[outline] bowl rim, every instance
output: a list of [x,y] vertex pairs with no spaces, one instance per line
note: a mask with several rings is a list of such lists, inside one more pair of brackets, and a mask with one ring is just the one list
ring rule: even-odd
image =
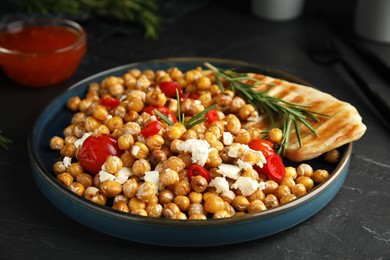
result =
[[0,38],[3,33],[8,33],[10,28],[23,28],[27,26],[36,26],[40,27],[47,26],[53,26],[57,27],[70,28],[77,33],[78,37],[76,41],[64,47],[58,49],[46,51],[33,51],[25,52],[17,50],[13,50],[0,46],[0,53],[12,55],[25,56],[50,55],[63,53],[71,50],[80,48],[81,46],[86,45],[86,32],[82,26],[78,23],[74,21],[68,19],[57,17],[30,17],[28,18],[23,18],[12,21],[5,23],[0,24]]
[[[192,220],[183,220],[160,218],[147,217],[119,211],[106,206],[100,205],[92,202],[83,197],[76,194],[58,182],[51,172],[47,169],[34,151],[34,149],[37,145],[35,136],[38,135],[37,130],[38,123],[43,120],[44,116],[50,109],[56,103],[65,95],[74,89],[85,88],[85,84],[97,78],[129,68],[134,68],[139,65],[162,63],[199,62],[206,60],[213,63],[217,63],[234,64],[238,66],[247,66],[263,70],[267,69],[259,65],[242,61],[216,58],[185,57],[179,58],[170,58],[150,60],[126,64],[102,71],[92,75],[72,85],[64,92],[58,96],[44,109],[36,120],[28,136],[28,150],[31,163],[35,168],[40,176],[55,189],[72,201],[100,214],[104,214],[108,217],[120,219],[127,222],[133,222],[142,223],[148,225],[171,226],[180,226],[181,228],[206,227],[213,227],[228,224],[239,224],[268,218],[285,213],[298,207],[314,199],[321,194],[321,192],[332,186],[342,175],[351,157],[352,151],[353,143],[348,143],[342,146],[344,150],[341,158],[334,170],[330,174],[330,178],[315,187],[308,193],[286,204],[260,212],[248,214],[239,217],[235,217],[219,219],[207,219],[206,221]],[[277,70],[270,70],[275,73],[282,73],[288,77],[305,82],[299,78]]]

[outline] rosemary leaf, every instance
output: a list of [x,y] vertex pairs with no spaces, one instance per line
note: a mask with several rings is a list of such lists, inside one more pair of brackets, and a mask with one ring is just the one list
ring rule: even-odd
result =
[[164,121],[169,125],[173,125],[174,123],[164,115],[156,109],[154,109],[154,112]]
[[[196,122],[198,122],[206,113],[215,108],[219,105],[216,104],[213,104],[213,105],[207,108],[194,116],[186,122],[185,122],[184,126],[185,125],[187,129],[188,129],[192,128],[188,126],[192,126],[197,125],[193,123]],[[203,120],[205,121],[208,119]]]

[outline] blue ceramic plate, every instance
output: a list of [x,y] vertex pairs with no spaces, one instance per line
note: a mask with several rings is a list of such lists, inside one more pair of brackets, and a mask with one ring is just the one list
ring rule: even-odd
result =
[[49,139],[55,135],[61,135],[63,130],[70,122],[72,115],[64,106],[70,97],[77,95],[83,96],[86,92],[88,84],[92,82],[99,82],[104,78],[111,75],[120,76],[130,69],[135,68],[141,69],[164,70],[175,66],[184,71],[200,66],[206,61],[223,68],[235,68],[239,71],[246,72],[257,72],[300,83],[308,84],[299,79],[280,72],[243,62],[208,58],[170,58],[172,59],[155,60],[125,65],[96,74],[74,85],[52,102],[43,112],[37,120],[29,137],[28,145],[33,174],[36,183],[44,195],[57,207],[66,214],[77,221],[97,230],[116,237],[149,244],[172,246],[211,246],[232,244],[256,239],[271,235],[287,229],[304,221],[319,211],[332,200],[341,187],[346,177],[352,148],[352,143],[341,147],[342,158],[338,165],[332,165],[325,163],[323,159],[312,160],[308,162],[315,168],[327,169],[331,174],[329,179],[315,188],[307,194],[287,204],[255,214],[250,214],[240,217],[224,219],[211,219],[206,221],[158,219],[129,214],[117,211],[105,206],[101,206],[91,202],[75,194],[62,185],[56,180],[51,171],[53,163],[61,159],[58,153],[49,149]]

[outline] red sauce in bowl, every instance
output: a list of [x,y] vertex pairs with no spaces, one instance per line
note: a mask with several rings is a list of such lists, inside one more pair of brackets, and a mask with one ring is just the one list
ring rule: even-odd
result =
[[60,24],[62,25],[26,25],[10,27],[7,31],[0,34],[0,63],[7,76],[21,84],[29,86],[42,87],[56,84],[70,77],[75,71],[79,65],[80,61],[86,50],[86,40],[85,34],[81,27],[77,30],[69,26]]

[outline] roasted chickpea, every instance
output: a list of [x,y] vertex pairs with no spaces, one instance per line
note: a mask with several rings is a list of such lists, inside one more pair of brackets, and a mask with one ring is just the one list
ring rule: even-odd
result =
[[[329,178],[329,172],[326,170],[317,170],[315,171],[314,171],[311,177],[313,181],[317,184],[321,183]],[[68,171],[69,173],[69,170]]]
[[56,136],[55,136],[50,139],[50,147],[52,150],[56,150],[59,151],[63,148],[64,144],[64,139],[60,137]]
[[287,195],[283,195],[280,199],[280,205],[283,205],[296,199],[297,197],[293,194],[285,194]]
[[112,174],[116,173],[117,172],[122,169],[123,165],[123,164],[122,160],[118,157],[113,155],[109,155],[106,159],[106,160],[103,166],[105,170],[106,171]]
[[154,135],[145,139],[145,142],[150,151],[160,150],[162,146],[164,143],[164,138],[162,136],[158,135]]
[[240,195],[236,197],[235,197],[232,202],[232,206],[237,210],[235,211],[246,211],[248,206],[249,206],[250,202],[249,201],[245,196]]
[[211,213],[215,213],[221,210],[225,210],[225,204],[221,197],[217,196],[211,196],[206,199],[204,203],[204,208],[207,212]]
[[83,169],[82,166],[78,163],[73,163],[68,167],[67,168],[67,172],[73,176],[75,179],[79,174],[83,173]]
[[267,209],[267,208],[263,202],[264,201],[258,200],[254,200],[250,202],[250,203],[247,207],[248,213],[254,213],[263,211]]
[[310,191],[312,189],[314,185],[314,181],[309,177],[305,176],[299,176],[298,178],[297,176],[296,183],[298,184],[300,183],[304,185],[305,186],[307,191]]
[[163,206],[160,204],[154,204],[152,205],[147,205],[146,208],[147,215],[150,217],[158,218],[162,216]]
[[160,180],[161,184],[165,185],[166,186],[174,185],[179,182],[179,174],[175,171],[171,169],[167,168],[169,169],[166,169],[160,173]]
[[208,187],[208,183],[206,179],[202,176],[198,175],[191,178],[191,186],[194,191],[197,192],[201,193],[202,192]]
[[282,140],[283,136],[283,131],[281,129],[277,128],[272,128],[268,133],[268,140],[274,143],[280,144]]
[[144,173],[151,170],[151,166],[149,162],[145,159],[140,159],[135,161],[132,167],[132,172],[133,170],[134,175],[141,177],[142,177],[146,174]]
[[59,182],[65,186],[68,186],[72,184],[73,182],[73,176],[70,174],[66,172],[62,173],[61,173],[57,175],[57,179]]
[[55,163],[52,168],[55,174],[58,175],[58,174],[66,172],[67,167],[65,165],[63,161],[59,161]]
[[77,182],[74,182],[67,187],[73,192],[80,196],[82,196],[84,194],[85,188],[83,185]]
[[190,204],[191,203],[189,198],[186,196],[178,195],[180,196],[175,197],[174,199],[174,203],[179,207],[182,212],[187,211]]
[[201,203],[203,201],[203,197],[202,193],[198,192],[193,192],[195,191],[188,193],[188,198],[189,198],[191,203]]
[[163,214],[165,218],[171,219],[175,218],[176,215],[180,212],[180,208],[174,203],[166,203],[168,204],[164,204],[163,208],[162,213]]
[[126,197],[131,199],[132,198],[136,196],[138,189],[138,184],[136,180],[132,178],[130,178],[122,184],[122,188],[123,192]]
[[136,197],[134,197],[129,200],[128,205],[130,212],[132,212],[136,210],[143,209],[141,210],[145,210],[146,206],[146,203],[138,198]]
[[105,205],[107,201],[107,199],[106,197],[98,188],[94,187],[90,186],[92,187],[87,187],[84,192],[84,198],[85,198],[93,202],[101,205]]
[[128,213],[129,212],[129,208],[126,202],[121,202],[123,201],[116,203],[113,204],[112,208],[120,211]]
[[167,190],[169,189],[165,189],[163,190],[158,194],[159,202],[164,205],[165,204],[172,202],[173,202],[174,198],[174,196],[172,192],[173,191]]
[[306,164],[302,163],[304,164],[300,164],[297,168],[297,176],[304,176],[311,177],[313,173],[313,169],[310,165]]
[[66,105],[68,109],[75,112],[76,111],[79,109],[79,105],[81,101],[80,97],[76,96],[75,96],[71,98],[67,101],[67,105]]
[[100,186],[99,187],[103,194],[106,195],[107,198],[113,198],[118,195],[122,192],[122,186],[119,182],[115,181],[108,180],[103,182],[102,182]]
[[148,147],[144,144],[140,142],[136,142],[132,147],[131,150],[131,154],[134,158],[139,159],[143,159],[147,157],[149,153],[149,151]]
[[173,192],[175,196],[183,195],[187,195],[191,190],[190,185],[187,180],[179,180],[179,182],[175,184],[173,188]]
[[307,193],[305,185],[301,184],[303,183],[299,183],[291,187],[291,190],[293,194],[297,197],[300,197],[306,194]]
[[264,202],[265,206],[268,208],[273,208],[279,206],[279,202],[277,198],[274,194],[269,194],[265,197]]
[[265,189],[263,191],[265,195],[271,194],[274,193],[276,189],[277,189],[279,185],[275,181],[271,180],[267,180],[265,183]]
[[324,157],[325,161],[332,163],[336,163],[340,161],[340,156],[341,158],[340,152],[336,149],[332,149],[334,150],[331,150],[325,153]]
[[288,194],[291,194],[291,192],[290,188],[286,185],[280,184],[282,185],[279,185],[277,189],[275,191],[274,195],[280,200],[281,197]]

